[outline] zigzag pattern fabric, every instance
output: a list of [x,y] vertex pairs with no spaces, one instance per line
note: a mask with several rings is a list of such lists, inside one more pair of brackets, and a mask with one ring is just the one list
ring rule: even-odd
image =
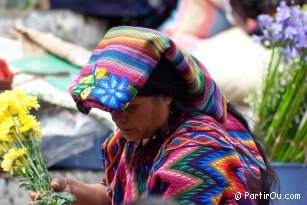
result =
[[181,204],[191,205],[212,204],[256,204],[257,200],[248,198],[235,201],[235,192],[259,193],[261,185],[261,169],[265,169],[265,165],[250,134],[238,120],[226,112],[226,102],[225,98],[205,68],[196,58],[177,46],[171,39],[156,31],[143,28],[125,26],[110,29],[94,51],[88,63],[82,69],[74,80],[70,88],[70,92],[80,111],[87,114],[93,106],[106,111],[116,110],[123,111],[142,88],[162,57],[168,60],[189,86],[189,92],[195,96],[194,104],[195,112],[185,114],[178,122],[179,127],[175,128],[175,131],[166,136],[151,137],[146,144],[135,142],[127,142],[119,131],[107,139],[103,147],[103,162],[106,174],[103,182],[107,187],[107,191],[114,205],[126,204],[138,198],[144,198],[157,195],[163,198],[173,198]]
[[194,102],[194,108],[212,116],[216,119],[222,121],[226,121],[226,100],[214,81],[205,68],[196,58],[183,49],[178,47],[170,38],[154,30],[136,27],[123,26],[110,29],[106,34],[103,40],[98,44],[89,61],[75,78],[70,87],[70,92],[80,111],[87,114],[93,106],[94,107],[107,111],[114,109],[122,112],[128,105],[131,100],[136,96],[138,91],[143,87],[149,76],[160,60],[162,56],[168,60],[189,85],[189,92],[198,97]]
[[[127,143],[121,136],[119,132],[105,142],[104,147],[104,165],[106,169],[106,175],[103,182],[108,188],[109,194],[115,204],[125,204],[138,198],[145,198],[151,196],[160,196],[163,198],[171,198],[184,205],[237,204],[257,204],[258,201],[250,198],[235,200],[235,194],[240,191],[243,196],[245,192],[252,193],[260,193],[261,179],[260,168],[265,169],[265,164],[249,132],[235,118],[228,114],[226,123],[220,123],[210,116],[199,113],[194,113],[182,119],[181,126],[172,134],[161,141],[157,139],[150,142],[140,149],[136,147],[141,146],[134,143]],[[157,152],[153,152],[157,147],[160,147]],[[130,153],[134,153],[131,159]]]

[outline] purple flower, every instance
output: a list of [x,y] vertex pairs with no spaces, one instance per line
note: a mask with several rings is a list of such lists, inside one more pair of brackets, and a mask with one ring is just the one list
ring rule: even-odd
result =
[[307,23],[307,14],[304,12],[300,12],[299,18],[303,20],[302,21],[303,25],[306,25]]
[[277,12],[273,18],[267,15],[259,15],[258,18],[259,26],[263,32],[263,36],[254,37],[255,40],[267,46],[279,47],[282,53],[284,61],[288,61],[290,59],[294,59],[300,56],[305,56],[307,45],[307,13],[300,10],[299,7],[295,6],[288,7],[284,1],[281,1]]
[[272,32],[273,35],[276,35],[282,32],[283,30],[283,26],[281,24],[277,23],[273,22],[275,23],[272,23],[271,28],[270,28]]
[[287,39],[294,39],[295,35],[297,35],[297,29],[291,26],[287,26],[289,27],[286,27],[285,31],[283,32],[285,32],[284,37]]
[[277,9],[284,9],[288,8],[288,7],[285,1],[281,1],[279,5],[279,8]]
[[307,25],[305,26],[306,28],[304,29],[305,28],[301,28],[296,31],[297,33],[295,37],[295,47],[299,49],[307,48]]
[[270,26],[272,22],[270,16],[265,14],[261,14],[263,15],[259,15],[257,19],[258,19],[258,21],[259,25],[262,30],[267,28],[270,27]]
[[277,22],[282,22],[288,20],[291,15],[291,12],[289,6],[288,8],[286,4],[283,0],[281,3],[280,1],[280,5],[277,11],[278,11],[275,16]]
[[253,42],[254,41],[260,43],[267,47],[271,47],[272,45],[272,41],[271,36],[270,36],[266,34],[261,36],[257,35],[252,35]]
[[283,36],[283,26],[279,23],[275,23],[275,22],[271,24],[270,30],[271,34],[275,42],[278,42],[282,40]]
[[289,19],[288,25],[296,27],[301,27],[303,24],[303,19],[306,14],[303,13],[305,12],[302,12],[298,7],[294,7],[294,6],[290,8],[290,15],[291,15]]
[[298,53],[297,49],[293,47],[289,47],[289,46],[285,48],[281,48],[283,58],[284,62],[288,62],[290,60],[288,59],[293,59],[297,58],[299,54]]
[[254,41],[260,43],[261,43],[266,40],[270,40],[272,38],[268,35],[261,35],[263,36],[256,35],[252,35],[253,42]]

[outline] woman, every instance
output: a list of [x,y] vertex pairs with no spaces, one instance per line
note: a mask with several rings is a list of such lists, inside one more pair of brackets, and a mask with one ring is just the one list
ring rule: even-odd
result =
[[225,98],[202,64],[194,57],[176,45],[171,39],[156,31],[142,28],[130,27],[116,27],[108,31],[104,38],[95,49],[88,63],[76,77],[70,88],[72,96],[81,112],[88,113],[92,107],[110,112],[113,120],[118,128],[114,135],[108,138],[103,145],[105,176],[100,184],[90,185],[71,179],[55,178],[52,183],[55,190],[70,192],[78,198],[75,204],[127,204],[141,198],[154,197],[171,198],[181,204],[247,204],[268,203],[268,200],[245,198],[236,201],[235,196],[236,192],[249,193],[269,192],[274,179],[274,175],[260,145],[251,134],[246,121]]

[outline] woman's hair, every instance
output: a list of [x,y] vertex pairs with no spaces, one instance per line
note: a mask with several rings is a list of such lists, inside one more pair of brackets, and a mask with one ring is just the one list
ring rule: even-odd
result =
[[172,65],[166,59],[162,58],[153,71],[150,75],[147,81],[143,87],[138,93],[138,96],[157,96],[161,95],[172,96],[173,100],[171,108],[172,116],[170,120],[174,119],[174,120],[178,118],[180,114],[191,111],[194,109],[191,103],[191,97],[187,90],[188,85],[181,77],[178,72],[174,69],[172,69]]
[[[250,129],[247,121],[243,115],[237,110],[233,104],[229,103],[227,103],[227,112],[230,114],[242,123],[245,128],[251,135],[255,143],[257,148],[265,163],[266,167],[266,169],[261,169],[261,193],[269,193],[277,187],[279,191],[279,181],[277,176],[267,157],[265,153],[265,149],[264,148],[263,143],[256,135],[252,133]],[[262,205],[270,203],[270,199],[266,199],[262,198],[259,200],[259,204],[263,204]]]
[[[162,58],[154,70],[149,77],[148,81],[145,84],[142,89],[138,94],[138,96],[152,96],[167,95],[172,96],[173,100],[172,107],[171,105],[172,115],[169,123],[178,122],[178,118],[182,113],[186,113],[194,110],[191,104],[194,97],[188,92],[188,85],[181,77],[178,73],[167,60]],[[250,132],[253,139],[266,165],[266,169],[261,169],[261,181],[262,183],[261,192],[270,193],[271,189],[278,187],[278,179],[275,173],[266,156],[261,140],[252,133],[247,122],[245,118],[231,103],[227,103],[227,112],[241,122],[246,129]],[[270,199],[262,199],[259,204],[269,204]]]

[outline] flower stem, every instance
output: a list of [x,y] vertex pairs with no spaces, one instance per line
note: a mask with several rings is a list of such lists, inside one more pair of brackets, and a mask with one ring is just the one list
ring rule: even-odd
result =
[[37,148],[39,146],[37,141],[35,137],[34,135],[33,137],[33,133],[30,133],[30,136],[32,144],[34,148],[35,154],[37,157],[39,166],[38,166],[41,170],[42,174],[48,178],[44,178],[46,179],[42,181],[44,184],[44,191],[46,191],[50,190],[50,178],[48,172],[48,170],[44,162],[43,161],[42,157],[41,152],[38,151]]
[[[37,168],[33,162],[32,157],[29,152],[30,146],[28,147],[22,142],[20,138],[24,138],[24,137],[19,129],[20,124],[17,122],[11,112],[9,111],[11,117],[15,125],[15,127],[14,131],[16,136],[17,141],[20,145],[21,147],[26,148],[26,155],[30,164],[29,166],[30,170],[34,172],[33,175],[34,173],[33,177],[36,184],[37,182],[40,188],[39,190],[34,190],[37,191],[38,191],[42,193],[49,190],[45,190],[46,187],[41,183],[46,183],[40,175],[44,173],[40,173],[37,169]],[[38,157],[35,153],[35,158],[39,158]],[[18,147],[17,145],[16,147]],[[36,149],[35,147],[34,149]]]
[[[275,106],[274,103],[280,103],[277,101],[278,102],[273,102],[273,95],[276,91],[276,86],[274,86],[274,82],[276,82],[276,78],[277,72],[281,58],[282,54],[279,52],[278,54],[276,63],[274,65],[273,70],[271,70],[273,65],[270,61],[270,64],[267,78],[265,82],[265,88],[263,92],[263,95],[261,105],[259,109],[259,120],[263,122],[259,128],[260,132],[267,133],[271,133],[272,131],[270,128],[270,126],[266,126],[271,119],[270,116],[272,116],[272,113],[275,113],[278,105]],[[275,135],[269,134],[271,135],[266,135],[265,139],[268,144],[272,144],[273,136]],[[272,59],[270,60],[274,62],[274,54],[272,54]],[[268,110],[268,106],[270,106],[269,108]]]

